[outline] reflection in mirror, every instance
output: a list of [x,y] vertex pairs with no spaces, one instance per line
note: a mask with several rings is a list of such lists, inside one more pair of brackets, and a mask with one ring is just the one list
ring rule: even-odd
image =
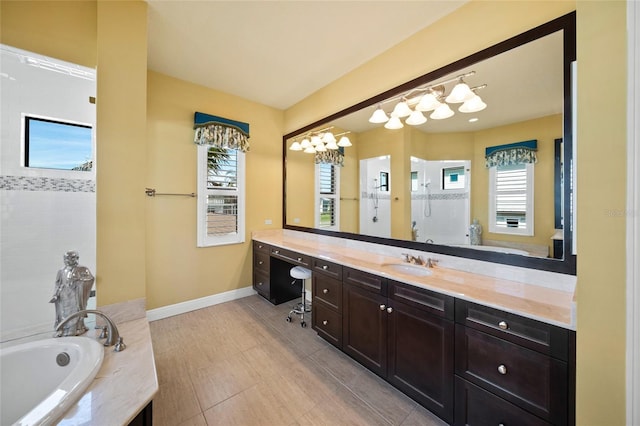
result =
[[[348,237],[367,236],[383,238],[385,243],[445,253],[572,273],[573,257],[568,267],[549,264],[556,259],[565,259],[568,231],[564,225],[568,210],[564,201],[569,193],[563,179],[568,167],[562,142],[570,122],[570,105],[566,105],[568,65],[574,53],[565,47],[570,31],[564,27],[574,14],[570,14],[542,31],[533,30],[510,48],[498,47],[477,60],[461,61],[459,67],[445,73],[431,72],[432,79],[372,101],[366,106],[317,125],[316,130],[348,135],[351,146],[340,148],[339,180],[334,183],[339,190],[339,204],[331,210],[337,216],[332,228],[313,220],[320,194],[313,190],[314,167],[324,162],[322,155],[286,149],[285,227],[336,230]],[[482,238],[471,244],[469,228],[475,219],[483,230]],[[294,133],[284,139],[287,149],[315,128]],[[467,92],[452,100],[463,83]]]

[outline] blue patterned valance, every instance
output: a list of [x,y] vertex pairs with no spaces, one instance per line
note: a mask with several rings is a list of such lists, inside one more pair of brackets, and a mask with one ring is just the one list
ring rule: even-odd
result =
[[344,158],[343,147],[338,150],[329,150],[321,152],[315,152],[315,164],[331,164],[335,166],[342,167],[344,166]]
[[536,154],[537,148],[537,140],[530,140],[521,142],[514,143],[490,147],[487,147],[485,151],[486,167],[502,166],[532,163],[537,163],[537,158]]
[[195,132],[194,141],[196,145],[208,145],[220,148],[235,149],[245,152],[249,150],[249,124],[203,113],[196,112],[194,118],[194,128]]

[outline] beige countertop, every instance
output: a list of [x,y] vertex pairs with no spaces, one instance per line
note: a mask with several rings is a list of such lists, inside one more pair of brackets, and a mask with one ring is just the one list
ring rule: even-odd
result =
[[[158,390],[158,385],[149,326],[147,318],[140,318],[120,323],[116,322],[119,332],[127,346],[126,350],[119,352],[115,352],[112,347],[105,347],[104,359],[101,367],[95,378],[78,402],[59,421],[58,425],[127,425],[151,401]],[[86,334],[92,339],[93,334]]]
[[[383,266],[390,263],[403,263],[389,246],[388,255],[366,249],[366,244],[357,249],[357,244],[333,237],[298,235],[303,233],[281,230],[269,230],[253,232],[253,239],[259,241],[314,257],[319,258],[416,286],[517,314],[572,330],[576,330],[574,288],[553,288],[547,285],[514,281],[498,277],[448,268],[444,261],[429,270],[433,273],[428,276],[418,276],[401,273]],[[521,274],[527,274],[526,268],[518,268]],[[441,259],[447,256],[434,255],[430,257]]]

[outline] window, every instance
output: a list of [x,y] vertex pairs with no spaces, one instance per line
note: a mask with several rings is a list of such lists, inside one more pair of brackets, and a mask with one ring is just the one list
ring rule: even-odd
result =
[[489,228],[490,232],[533,236],[533,179],[534,167],[532,163],[507,166],[495,166],[490,168],[489,209]]
[[23,163],[25,167],[51,169],[81,171],[91,171],[93,164],[92,125],[90,125],[24,115],[24,154]]
[[444,168],[442,170],[442,189],[445,190],[461,189],[465,189],[465,170],[463,165],[458,167]]
[[316,164],[316,211],[315,226],[319,228],[328,229],[339,230],[339,168],[331,164],[322,164]]
[[198,246],[203,247],[227,244],[242,243],[245,239],[244,224],[245,216],[244,211],[245,161],[245,154],[237,150],[200,145],[198,151]]

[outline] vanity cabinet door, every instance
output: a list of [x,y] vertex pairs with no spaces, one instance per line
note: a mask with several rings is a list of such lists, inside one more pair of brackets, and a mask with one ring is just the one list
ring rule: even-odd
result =
[[[394,283],[389,288],[390,295],[389,304],[392,310],[388,317],[388,381],[428,409],[449,423],[453,422],[454,378],[454,322],[446,317],[453,317],[453,298]],[[412,304],[399,302],[397,296],[402,296]]]
[[377,374],[386,377],[387,367],[387,297],[375,292],[366,290],[361,287],[343,283],[343,351],[362,364]]

